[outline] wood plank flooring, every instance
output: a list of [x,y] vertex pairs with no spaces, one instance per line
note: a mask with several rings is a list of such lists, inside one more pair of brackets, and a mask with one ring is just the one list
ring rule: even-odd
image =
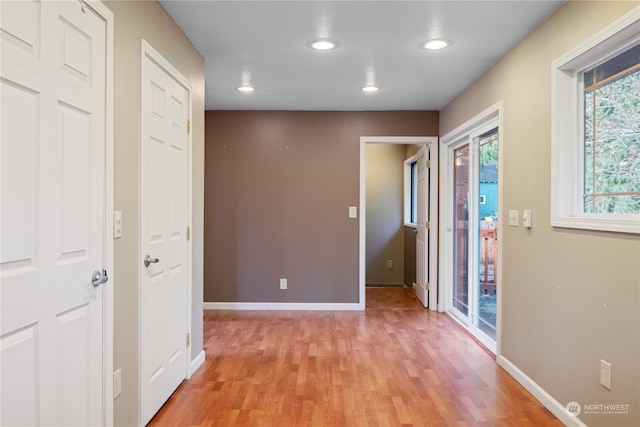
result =
[[204,321],[206,362],[188,381],[184,382],[152,420],[149,426],[269,426],[278,427],[301,426],[432,426],[437,427],[492,426],[563,426],[556,418],[495,363],[494,358],[446,315],[424,309],[411,289],[367,288],[367,309],[363,312],[244,311],[206,311]]

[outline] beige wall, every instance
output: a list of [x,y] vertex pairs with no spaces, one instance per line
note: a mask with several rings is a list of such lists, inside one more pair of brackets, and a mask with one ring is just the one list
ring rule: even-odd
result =
[[[501,99],[504,104],[502,143],[504,149],[502,190],[504,219],[508,210],[533,209],[533,229],[504,227],[501,241],[503,254],[501,354],[545,390],[563,406],[572,401],[584,404],[617,403],[630,405],[631,415],[579,415],[588,426],[640,426],[640,239],[635,235],[553,228],[550,224],[550,149],[551,62],[556,58],[636,6],[638,2],[587,2],[569,1],[506,56],[441,111],[440,122],[442,136]],[[612,362],[612,390],[608,391],[599,385],[600,359]]]
[[[378,285],[399,285],[404,284],[404,235],[403,231],[404,165],[405,145],[387,144],[366,144],[366,167],[366,261],[365,272],[367,284]],[[386,268],[388,259],[392,261],[393,265],[391,269]]]
[[[348,207],[359,204],[359,136],[414,136],[437,135],[438,112],[417,111],[365,112],[214,111],[206,111],[205,235],[205,302],[270,302],[357,303],[359,298],[358,263],[358,219],[348,219]],[[279,278],[287,278],[289,290],[283,291],[279,289]]]
[[193,288],[191,358],[202,352],[203,214],[204,103],[204,60],[157,1],[109,1],[105,4],[113,11],[115,26],[114,55],[114,156],[115,160],[114,209],[123,212],[123,238],[115,240],[114,303],[114,370],[121,368],[123,393],[114,402],[114,423],[118,426],[133,426],[138,424],[138,353],[139,345],[138,322],[138,270],[140,262],[138,254],[138,177],[140,160],[138,154],[139,56],[140,38],[144,38],[188,79],[192,85],[193,105],[192,139],[193,143],[193,214],[192,221],[193,233]]

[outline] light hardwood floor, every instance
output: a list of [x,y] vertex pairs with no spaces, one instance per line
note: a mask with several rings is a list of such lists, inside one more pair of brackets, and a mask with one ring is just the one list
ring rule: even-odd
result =
[[367,288],[367,309],[363,312],[245,311],[205,311],[204,323],[206,362],[188,381],[184,382],[148,425],[153,426],[368,426],[506,426],[563,426],[558,420],[503,370],[497,366],[494,358],[446,315],[423,309],[412,290],[399,288]]

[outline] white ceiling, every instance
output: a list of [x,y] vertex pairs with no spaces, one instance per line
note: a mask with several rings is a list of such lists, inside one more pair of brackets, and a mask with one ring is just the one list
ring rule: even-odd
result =
[[[162,5],[206,59],[206,110],[439,110],[443,107],[557,9],[564,2],[547,0],[477,1],[223,1],[159,0]],[[312,50],[308,43],[324,35],[340,44],[336,50],[321,52]],[[445,38],[451,45],[442,51],[426,51],[420,45],[432,38]],[[381,89],[374,93],[365,93],[360,89],[369,82],[373,82]],[[248,81],[256,90],[251,93],[238,92],[237,87]]]

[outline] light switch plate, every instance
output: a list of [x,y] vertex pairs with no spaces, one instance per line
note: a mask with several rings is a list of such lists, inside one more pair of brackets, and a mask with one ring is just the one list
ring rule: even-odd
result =
[[122,212],[120,211],[114,211],[113,215],[113,224],[114,228],[113,233],[113,237],[114,239],[121,238],[122,236]]
[[349,209],[349,218],[357,218],[357,207],[355,206],[350,206]]
[[611,390],[611,371],[612,367],[611,363],[608,362],[604,360],[601,360],[600,379],[600,381],[601,385],[610,390]]
[[512,226],[517,227],[518,225],[518,211],[516,210],[509,210],[508,213],[508,222],[509,226]]
[[532,211],[530,210],[523,210],[523,216],[522,218],[524,227],[531,228],[532,226]]

